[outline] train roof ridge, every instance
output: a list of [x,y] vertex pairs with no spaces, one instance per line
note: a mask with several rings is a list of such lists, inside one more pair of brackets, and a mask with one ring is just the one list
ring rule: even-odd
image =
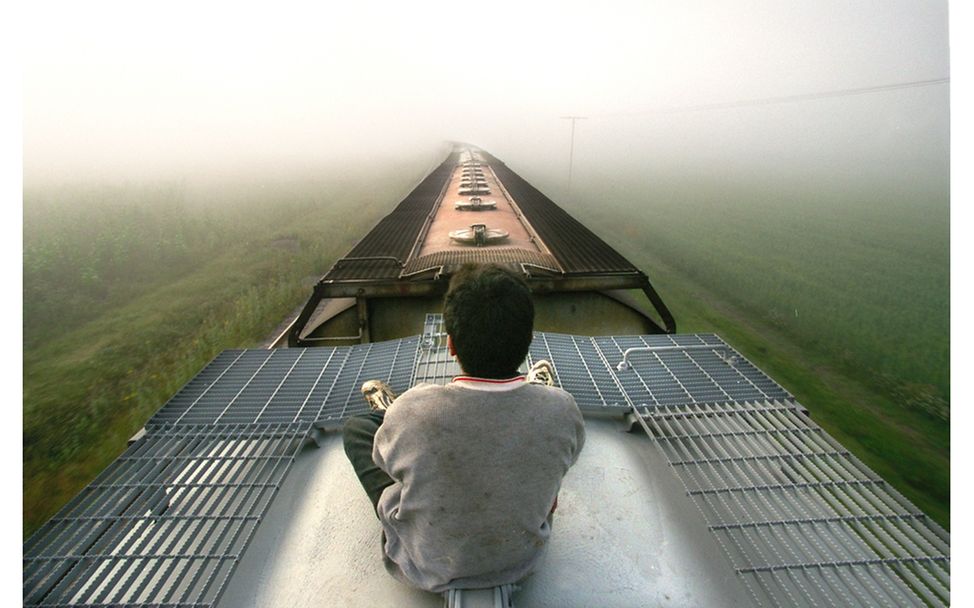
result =
[[[474,147],[457,144],[440,164],[434,169],[387,215],[378,222],[346,255],[340,258],[319,281],[332,284],[345,281],[372,281],[413,282],[444,274],[465,262],[496,262],[525,267],[531,273],[563,278],[643,274],[635,265],[548,197],[492,154]],[[528,237],[535,246],[464,247],[460,246],[431,247],[431,223],[440,208],[464,196],[461,185],[465,168],[482,170],[492,198],[508,203],[526,226]]]

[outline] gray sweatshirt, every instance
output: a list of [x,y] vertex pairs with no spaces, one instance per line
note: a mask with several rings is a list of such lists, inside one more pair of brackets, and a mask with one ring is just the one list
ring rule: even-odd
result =
[[377,507],[384,534],[384,555],[387,569],[403,582],[438,593],[450,587],[478,588],[516,582],[531,573],[542,553],[550,533],[552,507],[567,469],[576,461],[584,442],[584,422],[572,396],[560,389],[526,383],[521,379],[499,383],[467,378],[446,386],[420,385],[408,390],[393,403],[375,437],[373,459],[396,482],[384,490]]

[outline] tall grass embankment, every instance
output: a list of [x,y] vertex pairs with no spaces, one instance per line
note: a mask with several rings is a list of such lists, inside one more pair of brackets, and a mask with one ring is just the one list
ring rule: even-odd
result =
[[378,179],[366,172],[346,178],[260,184],[211,184],[200,188],[177,183],[58,187],[24,192],[24,506],[24,536],[34,531],[125,449],[126,442],[162,404],[221,350],[255,346],[308,296],[315,278],[321,275],[408,192],[429,167],[395,167]]
[[859,192],[825,183],[810,191],[805,184],[768,178],[752,183],[697,176],[682,189],[619,181],[582,190],[566,208],[646,272],[677,318],[679,332],[717,332],[795,395],[817,422],[940,524],[950,527],[949,236],[948,200],[935,196],[911,198],[878,189]]
[[[174,183],[28,190],[24,201],[24,534],[31,533],[123,450],[126,442],[158,408],[219,351],[256,345],[309,295],[311,283],[356,242],[408,192],[428,166],[353,175],[344,180],[215,185],[202,190]],[[681,332],[717,332],[793,393],[821,425],[940,524],[949,525],[949,343],[947,215],[945,201],[898,201],[866,196],[853,202],[826,189],[807,195],[781,187],[776,197],[741,186],[700,181],[689,195],[615,183],[584,188],[564,207],[648,273],[675,315]]]

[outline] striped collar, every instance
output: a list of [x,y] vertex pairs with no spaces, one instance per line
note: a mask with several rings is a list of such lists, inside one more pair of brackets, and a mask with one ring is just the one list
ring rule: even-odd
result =
[[494,392],[507,391],[512,390],[521,386],[525,383],[525,376],[521,375],[513,378],[505,379],[494,379],[465,376],[458,376],[452,379],[452,383],[459,386],[475,390]]

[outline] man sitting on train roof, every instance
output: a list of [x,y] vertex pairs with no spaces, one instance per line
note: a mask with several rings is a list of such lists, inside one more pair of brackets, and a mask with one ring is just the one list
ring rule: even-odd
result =
[[562,479],[579,454],[584,442],[583,418],[571,395],[551,385],[549,364],[539,361],[528,378],[517,373],[532,340],[534,308],[528,286],[518,274],[496,265],[465,266],[452,277],[443,310],[449,350],[465,373],[444,386],[421,384],[407,390],[385,410],[380,402],[389,389],[375,380],[364,384],[363,391],[377,404],[371,414],[349,418],[344,429],[344,449],[375,508],[383,530],[383,552],[386,569],[402,582],[428,591],[442,592],[450,588],[482,588],[517,582],[533,572],[546,545]]

